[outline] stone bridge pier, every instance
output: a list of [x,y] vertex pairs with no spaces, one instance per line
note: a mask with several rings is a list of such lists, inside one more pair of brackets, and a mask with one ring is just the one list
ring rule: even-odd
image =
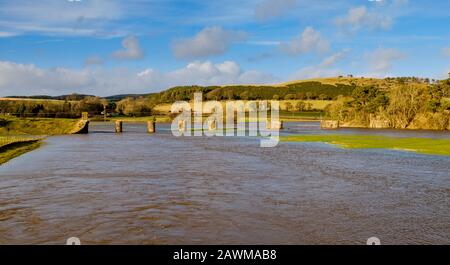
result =
[[115,132],[118,133],[122,133],[123,131],[123,122],[121,121],[115,121]]

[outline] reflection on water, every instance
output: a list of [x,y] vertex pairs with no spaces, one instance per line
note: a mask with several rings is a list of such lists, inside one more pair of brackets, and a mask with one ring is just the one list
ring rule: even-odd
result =
[[[63,244],[68,237],[75,236],[80,238],[84,244],[180,244],[329,244],[364,244],[368,237],[378,236],[384,244],[450,243],[450,158],[384,150],[346,150],[318,143],[281,143],[277,148],[259,149],[259,140],[254,138],[234,137],[175,138],[170,134],[169,125],[159,125],[157,135],[145,134],[145,125],[125,124],[123,134],[114,134],[112,125],[93,125],[89,135],[58,136],[49,138],[42,148],[13,160],[0,168],[0,243],[38,244]],[[313,123],[289,123],[286,132],[319,133],[318,125]],[[388,135],[409,136],[450,137],[444,133],[381,131],[369,131]],[[368,133],[367,131],[343,130],[338,133]]]

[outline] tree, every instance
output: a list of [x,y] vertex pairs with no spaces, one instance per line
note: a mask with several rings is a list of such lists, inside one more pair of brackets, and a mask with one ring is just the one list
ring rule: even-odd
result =
[[79,113],[83,112],[87,112],[96,114],[100,114],[104,109],[104,107],[108,104],[107,100],[97,97],[85,97],[85,98],[78,102],[78,111]]
[[232,90],[228,90],[226,93],[226,98],[229,100],[233,100],[234,99],[234,95]]
[[325,94],[320,94],[319,97],[320,100],[325,100],[327,97],[327,95]]
[[296,98],[296,95],[294,94],[289,94],[285,95],[284,99],[287,100],[292,100]]
[[290,102],[286,102],[285,105],[285,107],[287,111],[291,111],[293,108],[292,104]]
[[153,103],[150,98],[146,98],[142,97],[136,99],[134,98],[129,97],[117,102],[116,107],[116,111],[120,113],[121,114],[128,116],[146,116],[151,115],[152,109],[154,105],[154,101]]
[[240,98],[243,100],[249,100],[249,93],[250,92],[246,91],[240,94]]
[[296,104],[296,109],[299,111],[305,111],[306,109],[306,103],[302,101],[298,101]]
[[423,96],[423,90],[417,86],[411,85],[404,85],[392,89],[389,98],[390,103],[387,109],[387,112],[391,121],[391,124],[396,128],[407,128],[411,123],[424,105],[425,100]]

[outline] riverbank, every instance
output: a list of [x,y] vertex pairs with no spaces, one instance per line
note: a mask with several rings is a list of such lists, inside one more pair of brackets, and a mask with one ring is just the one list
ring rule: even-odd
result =
[[287,136],[281,137],[281,141],[288,142],[319,142],[331,144],[344,148],[363,149],[386,149],[399,150],[424,154],[435,155],[450,156],[450,139],[413,138],[391,137],[372,135],[296,135],[292,136]]
[[41,140],[45,138],[45,136],[52,135],[70,134],[72,132],[79,120],[73,119],[37,118],[23,118],[10,117],[1,119],[0,130],[0,165],[5,163],[12,159],[30,151],[37,149],[41,144]]
[[17,157],[25,153],[33,150],[39,147],[41,144],[42,137],[20,136],[22,137],[12,136],[0,136],[0,165],[1,165],[16,157]]
[[23,118],[9,117],[4,119],[0,128],[0,135],[54,135],[69,134],[73,129],[79,121],[79,119],[48,118]]

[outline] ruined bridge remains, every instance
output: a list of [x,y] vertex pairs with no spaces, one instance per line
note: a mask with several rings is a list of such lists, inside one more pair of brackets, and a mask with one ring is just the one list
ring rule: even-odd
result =
[[[70,134],[85,134],[89,133],[89,125],[90,121],[88,115],[88,113],[83,113],[81,118],[75,126],[73,130],[72,130]],[[147,132],[150,133],[155,133],[156,131],[156,124],[155,120],[153,120],[147,122]],[[115,132],[118,133],[122,133],[123,131],[123,121],[118,120],[120,121],[115,121]]]

